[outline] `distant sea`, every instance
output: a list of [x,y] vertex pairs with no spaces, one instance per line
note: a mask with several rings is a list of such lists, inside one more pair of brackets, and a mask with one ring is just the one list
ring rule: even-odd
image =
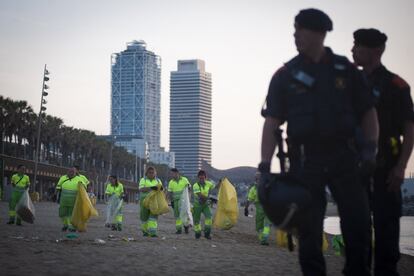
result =
[[[401,253],[409,255],[414,256],[414,216],[406,216],[401,218],[400,223],[401,227],[400,232],[400,249]],[[330,216],[325,219],[324,224],[324,228],[325,232],[332,234],[339,234],[341,233],[339,225],[339,217],[335,216]]]

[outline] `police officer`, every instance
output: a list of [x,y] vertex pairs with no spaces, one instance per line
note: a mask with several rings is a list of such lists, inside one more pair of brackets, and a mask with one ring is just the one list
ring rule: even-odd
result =
[[367,78],[374,97],[378,116],[380,130],[379,135],[379,148],[377,158],[377,167],[374,174],[372,192],[372,207],[375,236],[375,275],[398,275],[397,264],[400,256],[399,249],[399,232],[402,203],[400,187],[403,181],[406,167],[413,148],[414,136],[414,118],[413,103],[410,93],[410,87],[404,80],[397,75],[389,71],[382,64],[381,59],[388,36],[376,29],[360,29],[354,32],[354,44],[352,51],[355,63],[363,68],[363,72]]
[[346,57],[335,55],[330,48],[324,46],[324,41],[327,31],[332,31],[332,20],[323,12],[316,9],[306,9],[299,12],[295,19],[294,39],[299,54],[277,71],[271,80],[265,106],[261,114],[265,117],[262,139],[260,171],[261,175],[260,186],[268,186],[271,160],[277,144],[275,132],[286,121],[289,144],[290,173],[301,180],[309,191],[312,199],[297,229],[299,236],[299,261],[304,275],[326,275],[326,267],[322,252],[323,221],[326,208],[325,186],[327,182],[337,205],[346,247],[345,275],[369,275],[368,254],[370,241],[368,231],[369,219],[367,195],[358,176],[357,154],[353,145],[356,126],[360,124],[366,142],[364,146],[362,168],[372,168],[375,158],[378,135],[378,126],[377,117],[373,102],[369,94],[367,85],[358,69],[350,63]]

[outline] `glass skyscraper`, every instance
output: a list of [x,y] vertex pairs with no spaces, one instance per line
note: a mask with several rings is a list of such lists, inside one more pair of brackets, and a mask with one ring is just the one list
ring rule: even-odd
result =
[[125,147],[130,151],[136,151],[139,156],[144,157],[138,144],[148,144],[148,151],[158,151],[160,147],[160,125],[161,71],[161,58],[152,52],[147,50],[147,44],[142,40],[127,43],[127,49],[119,53],[112,54],[111,59],[111,134],[118,143]]
[[211,125],[212,119],[212,97],[211,74],[205,71],[205,63],[201,60],[178,60],[178,70],[171,72],[170,87],[170,151],[175,153],[175,165],[181,171],[183,175],[193,178],[201,168],[203,160],[211,165],[211,147],[212,129]]

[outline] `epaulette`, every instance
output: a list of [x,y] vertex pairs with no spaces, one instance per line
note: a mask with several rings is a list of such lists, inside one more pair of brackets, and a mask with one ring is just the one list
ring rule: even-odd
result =
[[274,74],[273,76],[275,76],[287,70],[287,67],[284,65],[278,69]]
[[394,75],[391,81],[393,85],[394,85],[400,89],[404,89],[409,88],[409,84],[403,79],[399,76],[398,75]]

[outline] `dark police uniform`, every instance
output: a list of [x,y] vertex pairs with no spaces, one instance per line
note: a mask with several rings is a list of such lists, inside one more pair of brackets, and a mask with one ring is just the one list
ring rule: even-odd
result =
[[[374,98],[377,111],[380,130],[377,160],[377,167],[374,174],[372,186],[370,190],[371,195],[371,210],[373,213],[373,219],[375,234],[375,245],[374,249],[375,267],[375,275],[398,275],[397,268],[397,264],[400,257],[399,247],[400,221],[402,204],[401,189],[396,192],[386,190],[389,185],[387,179],[392,169],[397,165],[401,152],[401,137],[403,134],[404,123],[408,121],[414,122],[414,116],[413,103],[410,93],[410,87],[404,80],[381,65],[368,75],[366,76]],[[386,35],[375,29],[360,29],[354,32],[355,43],[370,48],[375,48],[384,46],[387,39]]]
[[401,147],[401,136],[403,133],[403,126],[404,122],[409,120],[414,121],[413,103],[410,94],[410,88],[408,84],[398,76],[387,70],[384,66],[381,66],[368,76],[369,81],[373,88],[373,93],[376,99],[376,105],[380,129],[379,142],[379,148],[377,158],[377,168],[374,175],[372,201],[372,208],[374,221],[375,237],[375,265],[376,275],[397,275],[397,263],[400,257],[399,248],[399,236],[400,232],[399,221],[401,214],[402,203],[401,190],[397,192],[391,192],[387,191],[388,184],[387,179],[390,172],[397,163],[400,155]]
[[322,252],[322,237],[324,216],[326,208],[325,185],[328,185],[337,204],[341,222],[341,227],[346,246],[346,261],[344,271],[345,275],[369,275],[368,256],[370,239],[368,234],[369,216],[367,195],[358,175],[358,158],[353,142],[356,127],[364,113],[374,106],[373,100],[369,94],[367,85],[361,73],[344,57],[333,54],[329,48],[325,48],[326,53],[319,63],[314,63],[300,54],[287,63],[275,73],[271,81],[266,101],[266,106],[262,113],[264,117],[273,117],[287,123],[287,130],[289,145],[290,172],[300,177],[312,194],[312,203],[307,213],[306,220],[299,228],[299,259],[304,275],[326,275],[326,267]]

